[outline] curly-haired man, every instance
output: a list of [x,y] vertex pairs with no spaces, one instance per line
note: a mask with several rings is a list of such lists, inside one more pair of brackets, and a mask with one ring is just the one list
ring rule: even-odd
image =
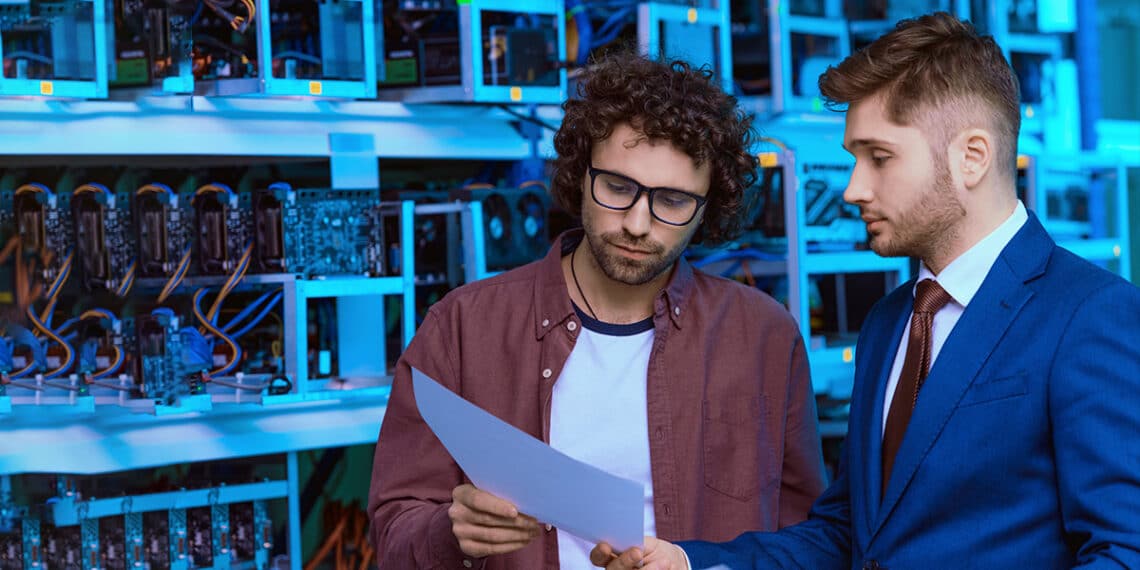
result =
[[461,287],[433,307],[399,363],[376,452],[369,509],[380,568],[587,568],[592,544],[532,519],[506,501],[473,487],[415,410],[409,368],[415,366],[469,400],[572,457],[645,484],[645,533],[671,539],[727,540],[745,530],[776,529],[803,520],[811,503],[822,490],[823,471],[815,409],[802,339],[786,309],[756,290],[696,271],[680,256],[690,242],[730,240],[739,230],[742,193],[755,175],[751,119],[702,71],[681,62],[663,63],[626,53],[597,62],[583,75],[578,98],[564,104],[564,121],[554,141],[558,155],[552,193],[560,205],[581,219],[583,228],[562,234],[544,259],[493,278]]

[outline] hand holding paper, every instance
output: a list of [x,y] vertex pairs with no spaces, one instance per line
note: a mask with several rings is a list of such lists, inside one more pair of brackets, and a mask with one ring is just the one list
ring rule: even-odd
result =
[[513,505],[503,499],[496,497],[469,484],[457,486],[452,492],[453,502],[448,512],[454,534],[462,551],[467,555],[481,558],[491,555],[508,553],[523,548],[540,533],[540,525],[533,517],[519,513]]
[[640,483],[615,476],[569,457],[475,406],[439,384],[414,367],[412,373],[416,403],[421,415],[454,459],[478,488],[513,503],[519,511],[590,541],[608,543],[620,550],[642,545],[644,488]]

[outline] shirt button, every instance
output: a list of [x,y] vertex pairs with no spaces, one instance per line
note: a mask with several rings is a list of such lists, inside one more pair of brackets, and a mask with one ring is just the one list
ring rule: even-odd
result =
[[471,560],[467,559],[463,560],[463,566],[467,568],[472,568],[473,564]]
[[553,528],[551,524],[546,524],[545,526],[545,530],[548,532],[552,530]]
[[542,375],[544,379],[549,379],[552,375],[552,370],[548,368],[547,368],[542,371]]
[[569,321],[567,325],[567,329],[572,332],[576,330],[577,326],[577,323],[573,321]]
[[543,319],[542,323],[542,327],[548,327],[549,325],[549,319]]
[[679,316],[681,311],[680,307],[674,307],[674,314],[678,316]]
[[670,505],[663,505],[663,510],[666,515],[671,515],[672,511]]

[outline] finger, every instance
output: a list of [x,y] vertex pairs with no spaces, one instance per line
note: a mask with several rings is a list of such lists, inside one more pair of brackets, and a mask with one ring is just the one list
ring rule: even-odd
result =
[[486,492],[480,490],[470,484],[463,484],[454,488],[452,494],[454,503],[459,504],[473,510],[479,511],[505,518],[513,518],[519,515],[517,510],[512,504]]
[[458,539],[489,543],[502,543],[524,541],[528,541],[538,535],[537,531],[512,528],[502,528],[481,526],[460,522],[453,525],[453,532]]
[[513,552],[523,548],[528,545],[531,541],[519,541],[491,543],[465,540],[460,542],[460,548],[467,555],[475,557],[483,557]]
[[623,552],[615,559],[606,566],[607,570],[631,570],[639,568],[643,558],[643,554],[640,548],[634,547]]
[[466,505],[475,510],[498,516],[512,519],[519,516],[519,510],[510,502],[478,489],[472,489],[472,491],[467,497]]
[[463,523],[480,526],[523,530],[529,532],[536,533],[540,530],[540,526],[532,517],[520,516],[511,518],[494,515],[473,510],[460,503],[453,503],[448,510],[448,514],[454,524]]
[[590,552],[590,562],[595,566],[603,568],[616,557],[612,548],[609,544],[604,542],[596,545]]

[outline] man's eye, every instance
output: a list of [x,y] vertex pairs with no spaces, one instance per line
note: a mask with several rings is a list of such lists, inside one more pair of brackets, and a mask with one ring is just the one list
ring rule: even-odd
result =
[[657,195],[657,202],[666,207],[675,208],[687,205],[690,199],[689,197],[682,194],[662,192]]
[[876,167],[881,167],[889,160],[890,156],[872,156],[871,159],[873,163]]
[[612,192],[617,193],[633,193],[636,189],[633,185],[617,181],[607,182],[607,189]]

